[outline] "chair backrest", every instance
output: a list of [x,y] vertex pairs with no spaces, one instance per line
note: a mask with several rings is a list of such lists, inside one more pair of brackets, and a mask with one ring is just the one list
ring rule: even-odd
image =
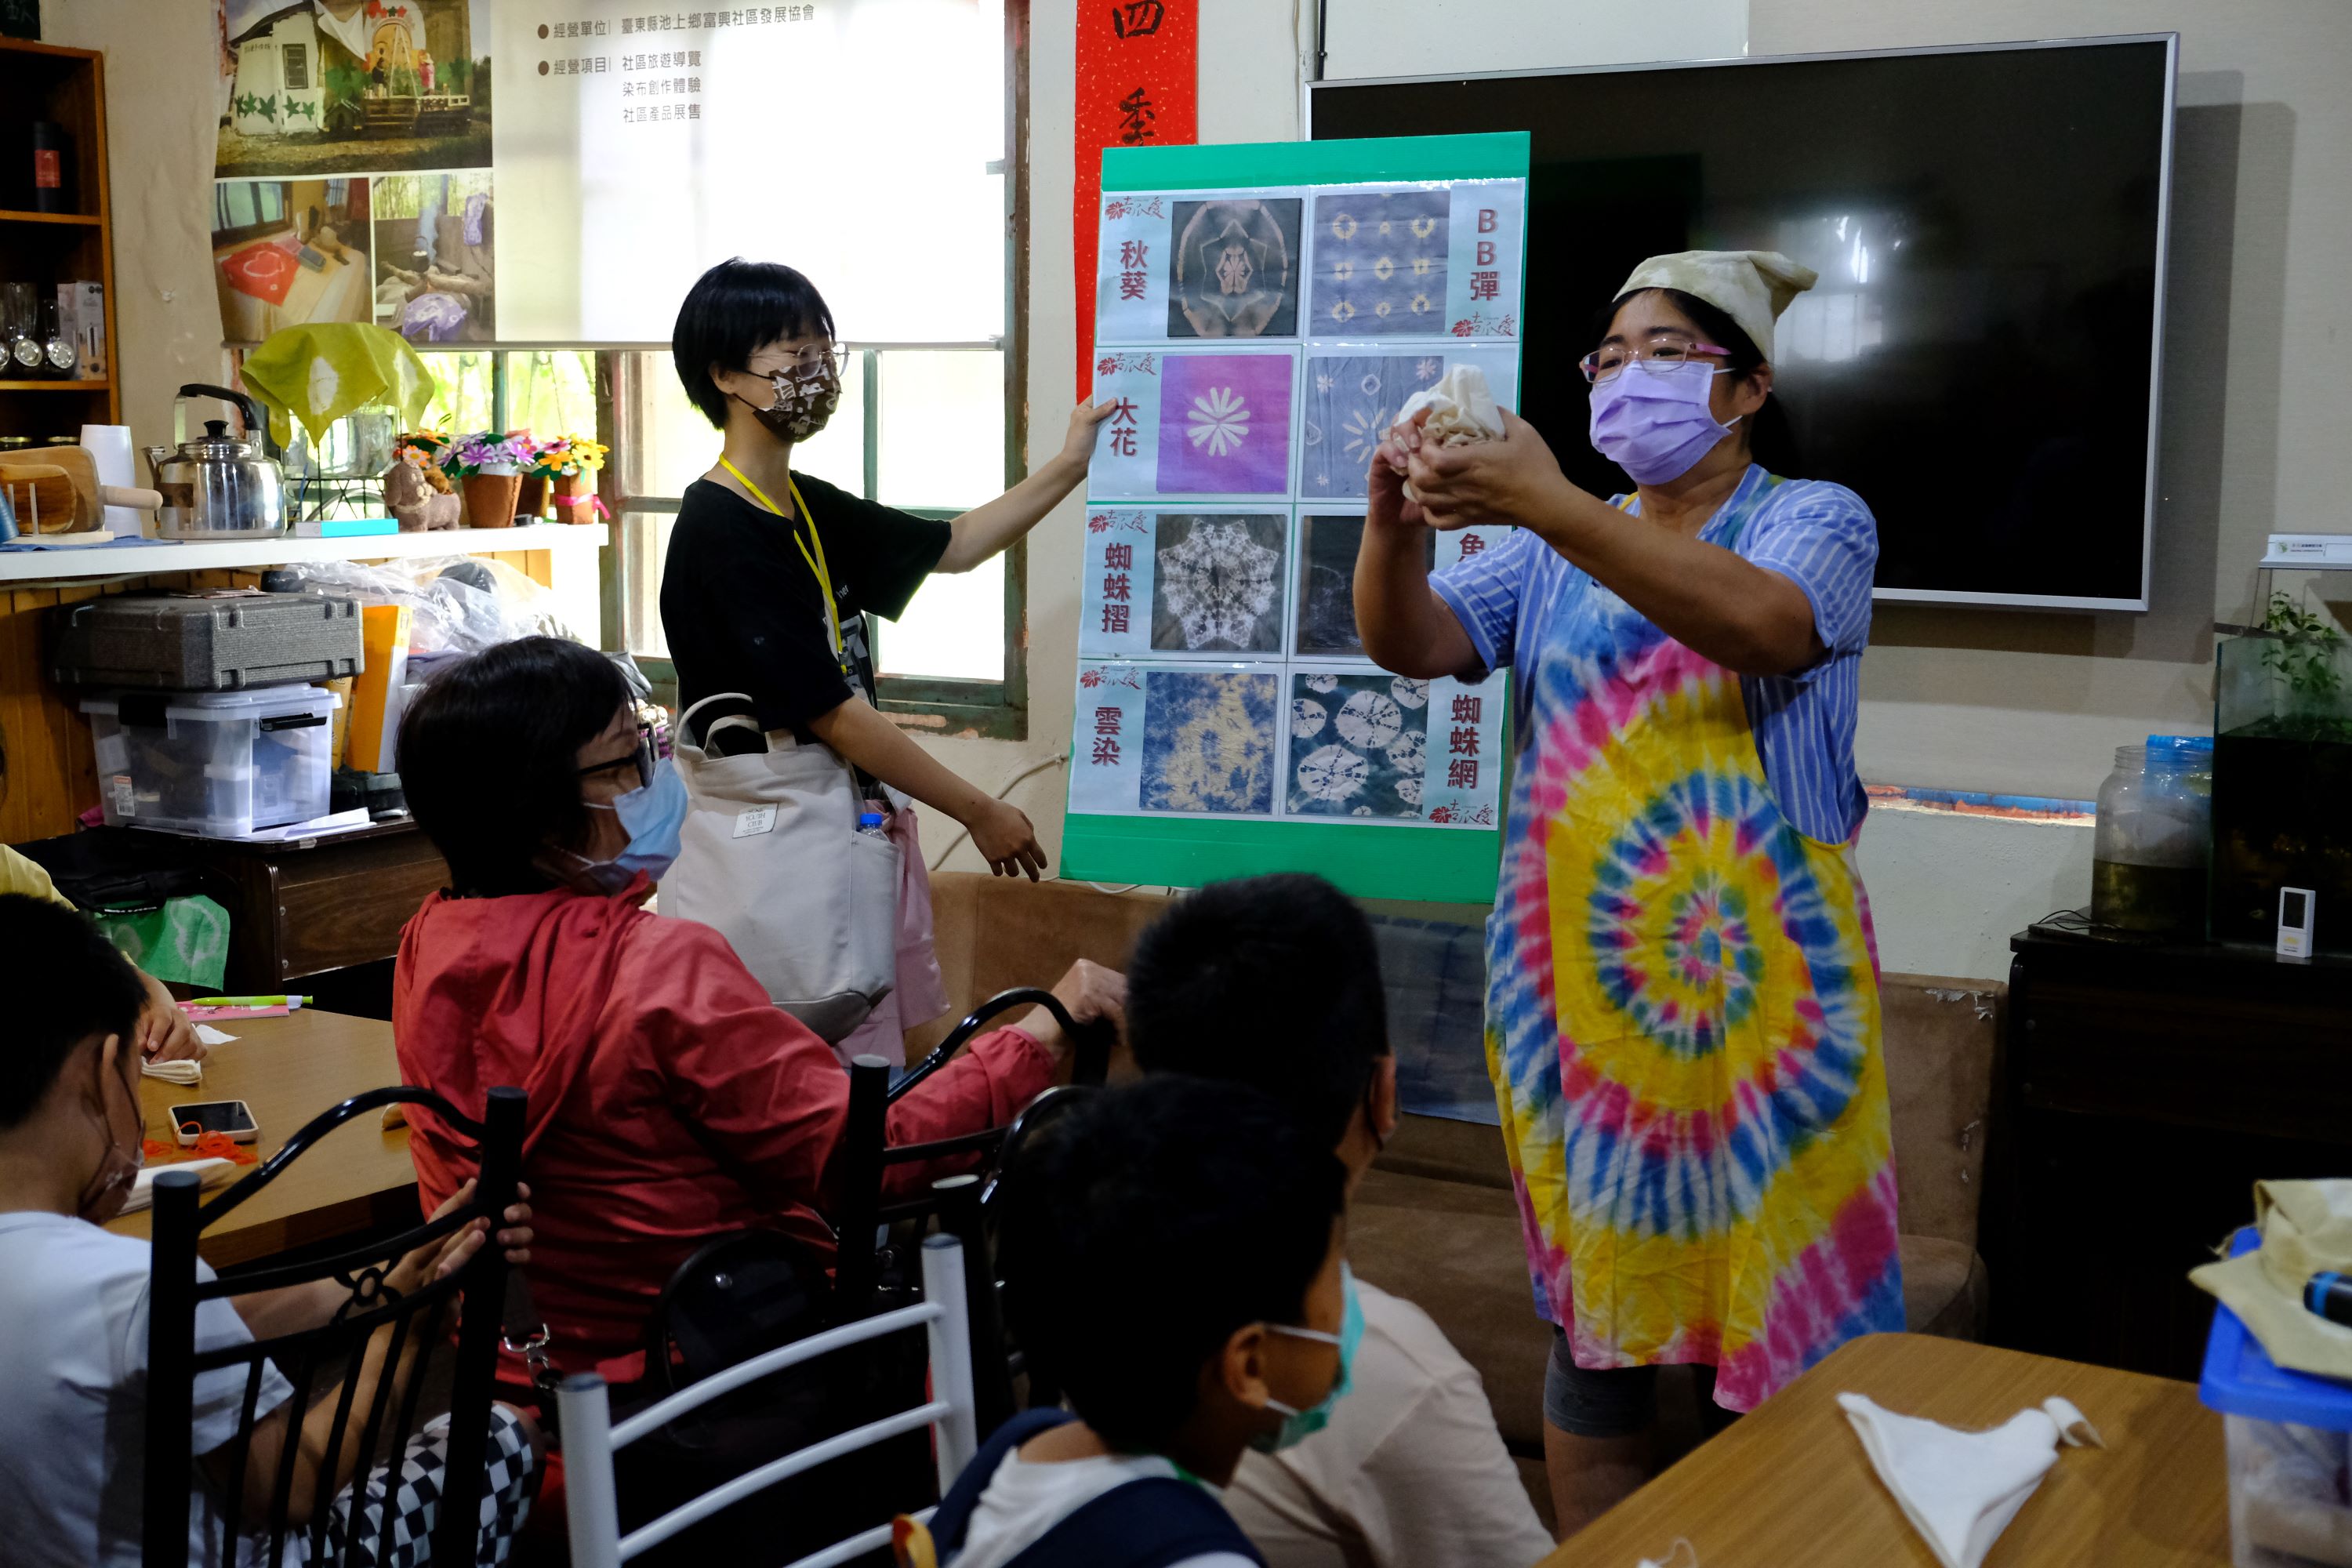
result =
[[[383,1456],[398,1457],[416,1431],[419,1402],[434,1355],[446,1344],[449,1311],[465,1302],[455,1350],[446,1474],[458,1479],[483,1475],[508,1267],[502,1248],[487,1244],[459,1271],[402,1296],[383,1280],[404,1256],[483,1217],[495,1228],[514,1199],[528,1105],[520,1089],[492,1088],[481,1122],[466,1116],[426,1089],[391,1087],[352,1097],[303,1126],[270,1159],[206,1203],[194,1172],[165,1170],[154,1180],[145,1433],[142,1559],[147,1568],[179,1568],[188,1561],[194,1467],[192,1418],[196,1379],[242,1370],[244,1391],[237,1429],[226,1448],[233,1475],[218,1504],[219,1561],[278,1563],[289,1556],[315,1564],[389,1561],[397,1508],[383,1507],[377,1539],[366,1539],[356,1512],[340,1553],[330,1555],[325,1538],[335,1488],[319,1485],[308,1523],[289,1531],[289,1519],[301,1444],[289,1436],[281,1450],[264,1519],[244,1518],[246,1464],[268,1366],[275,1365],[293,1388],[284,1406],[299,1427],[315,1395],[332,1393],[334,1422],[316,1474],[332,1479],[347,1459],[359,1478]],[[475,1144],[480,1175],[473,1203],[437,1220],[329,1255],[198,1281],[198,1247],[204,1229],[256,1195],[338,1127],[394,1102],[423,1105]],[[323,1326],[200,1352],[196,1348],[196,1316],[202,1303],[332,1280],[348,1294]],[[435,1531],[435,1561],[472,1563],[480,1523],[473,1508],[442,1508]],[[362,1366],[379,1345],[383,1369],[406,1367],[405,1375],[381,1375],[347,1449]],[[266,1551],[240,1549],[239,1536],[266,1538]],[[309,1537],[307,1553],[289,1552],[289,1535]]]
[[[926,1238],[920,1257],[925,1299],[919,1304],[839,1325],[760,1355],[696,1383],[614,1425],[604,1382],[592,1373],[568,1377],[558,1391],[564,1450],[567,1523],[573,1568],[615,1568],[725,1508],[823,1464],[928,1426],[934,1429],[939,1489],[943,1493],[978,1450],[971,1349],[964,1310],[966,1254],[955,1236],[941,1234]],[[919,1326],[929,1341],[930,1398],[779,1458],[731,1479],[621,1538],[614,1471],[614,1453],[741,1386],[808,1362],[876,1342]],[[886,1521],[800,1561],[791,1568],[832,1568],[887,1545],[892,1527]]]
[[[850,1064],[851,1091],[835,1185],[839,1195],[836,1220],[835,1316],[842,1321],[873,1311],[877,1271],[877,1232],[888,1223],[929,1215],[953,1219],[960,1198],[940,1193],[886,1206],[881,1194],[885,1174],[890,1165],[932,1162],[969,1153],[993,1153],[1006,1130],[997,1128],[919,1144],[889,1146],[886,1126],[889,1106],[941,1067],[992,1019],[1020,1006],[1041,1006],[1053,1016],[1075,1048],[1074,1079],[1097,1086],[1106,1078],[1113,1035],[1108,1024],[1078,1025],[1052,993],[1029,986],[1000,992],[976,1007],[920,1062],[892,1082],[887,1064],[878,1057],[859,1057]],[[978,1237],[976,1228],[956,1230],[970,1245]]]

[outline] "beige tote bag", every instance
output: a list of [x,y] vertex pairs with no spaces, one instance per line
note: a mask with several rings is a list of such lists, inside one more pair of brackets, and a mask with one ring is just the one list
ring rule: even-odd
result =
[[660,912],[709,924],[724,935],[774,1002],[830,1044],[850,1035],[896,984],[897,901],[900,879],[900,850],[887,838],[856,831],[863,805],[853,769],[820,742],[798,742],[788,729],[765,732],[766,751],[726,757],[709,753],[710,736],[735,729],[756,730],[754,720],[738,713],[696,721],[715,704],[751,705],[745,693],[707,697],[679,716],[672,752],[690,798],[679,858],[660,886]]

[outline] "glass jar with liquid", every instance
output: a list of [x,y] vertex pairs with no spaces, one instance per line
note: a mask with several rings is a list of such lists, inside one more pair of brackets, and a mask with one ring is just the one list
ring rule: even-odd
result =
[[2101,924],[2131,931],[2190,938],[2203,936],[2211,827],[2212,742],[2202,737],[2150,737],[2147,744],[2116,748],[2114,768],[2098,792],[2094,854],[2093,919]]

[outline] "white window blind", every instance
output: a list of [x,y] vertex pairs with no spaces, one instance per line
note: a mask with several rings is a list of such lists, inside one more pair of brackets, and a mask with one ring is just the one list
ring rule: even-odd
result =
[[840,336],[859,343],[974,343],[1004,333],[1004,46],[1002,0],[814,0],[814,4],[655,10],[641,0],[567,0],[557,5],[498,5],[491,13],[499,69],[495,127],[501,338],[510,342],[667,342],[680,299],[704,268],[730,256],[784,262],[806,273],[833,306]]

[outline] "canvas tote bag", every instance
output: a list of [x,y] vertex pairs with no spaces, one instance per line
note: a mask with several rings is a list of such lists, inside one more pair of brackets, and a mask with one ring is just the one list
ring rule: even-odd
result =
[[887,838],[856,831],[863,803],[854,770],[821,742],[798,742],[788,729],[765,732],[766,751],[730,756],[711,754],[710,739],[731,729],[757,730],[746,712],[722,712],[722,705],[752,706],[745,693],[707,697],[680,716],[672,752],[690,798],[679,858],[660,886],[660,910],[718,929],[775,1003],[831,1045],[850,1034],[894,987],[901,850]]

